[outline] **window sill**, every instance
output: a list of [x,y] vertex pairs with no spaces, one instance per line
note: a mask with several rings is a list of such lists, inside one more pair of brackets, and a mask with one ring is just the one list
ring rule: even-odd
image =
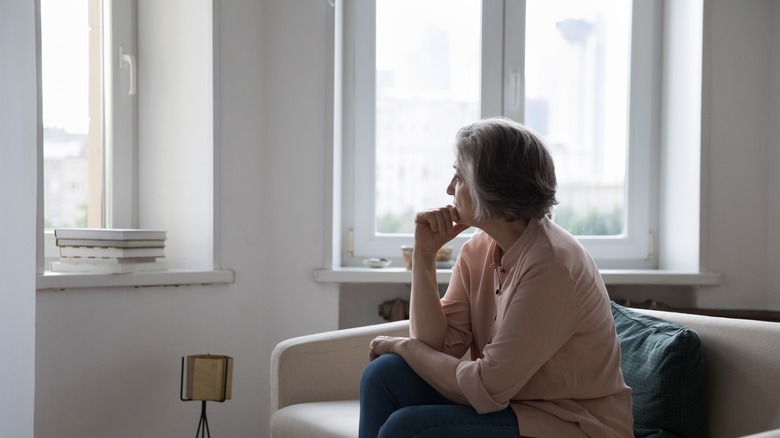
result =
[[[720,274],[703,272],[688,272],[664,270],[643,270],[605,269],[600,271],[606,285],[664,285],[687,286],[715,286],[720,284]],[[325,283],[394,283],[407,284],[411,283],[411,271],[404,268],[387,268],[377,269],[354,267],[344,267],[332,269],[319,269],[314,271],[314,278],[316,282]],[[448,269],[437,269],[437,283],[444,284],[449,282],[452,270]]]
[[121,274],[60,273],[48,272],[37,276],[36,283],[36,290],[60,290],[82,288],[131,287],[174,286],[190,285],[223,284],[234,283],[235,273],[231,270],[189,270],[173,269],[168,271],[141,272]]

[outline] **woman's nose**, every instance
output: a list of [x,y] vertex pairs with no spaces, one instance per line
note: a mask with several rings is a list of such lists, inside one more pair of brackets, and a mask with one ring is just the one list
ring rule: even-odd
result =
[[454,188],[454,177],[453,179],[447,187],[446,192],[449,195],[454,196],[455,191]]

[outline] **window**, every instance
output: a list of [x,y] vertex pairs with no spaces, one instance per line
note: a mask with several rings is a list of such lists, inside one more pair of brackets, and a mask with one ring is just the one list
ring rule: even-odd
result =
[[[43,130],[48,141],[45,147],[44,191],[46,228],[73,226],[164,229],[168,232],[165,252],[168,266],[172,268],[210,270],[220,265],[214,254],[214,153],[218,146],[214,130],[214,10],[219,7],[211,0],[194,0],[183,3],[147,1],[124,0],[41,0]],[[52,238],[45,247],[47,262],[58,256]]]
[[135,163],[137,130],[134,114],[136,105],[135,36],[135,0],[110,2],[99,0],[41,0],[42,70],[42,98],[44,145],[44,228],[48,231],[58,227],[136,227],[134,212]]
[[[655,221],[651,214],[655,197],[653,140],[658,138],[652,89],[659,90],[657,53],[650,47],[660,33],[656,2],[613,2],[606,0],[483,0],[396,0],[348,1],[344,10],[344,157],[355,172],[345,182],[345,262],[348,266],[368,256],[398,257],[400,245],[411,243],[414,212],[452,202],[444,191],[451,175],[454,135],[458,128],[481,117],[503,115],[525,123],[543,136],[554,154],[559,183],[559,204],[554,211],[554,220],[580,238],[601,267],[655,267],[651,237]],[[453,244],[458,248],[467,237],[462,235]]]
[[102,121],[101,26],[99,2],[86,0],[67,2],[52,0],[41,0],[43,128],[44,146],[44,227],[48,230],[57,227],[101,227],[103,223],[102,210],[102,186],[103,160]]
[[136,42],[136,0],[67,0],[41,0],[42,105],[44,165],[43,174],[45,257],[48,262],[57,258],[57,250],[54,244],[53,229],[58,227],[127,228],[139,227],[137,212],[137,160],[138,156]]

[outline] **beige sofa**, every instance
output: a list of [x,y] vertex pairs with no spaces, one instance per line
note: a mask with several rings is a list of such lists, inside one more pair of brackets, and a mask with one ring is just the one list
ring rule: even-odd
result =
[[[274,349],[271,361],[271,435],[276,438],[297,437],[356,437],[359,412],[358,402],[359,382],[362,369],[368,362],[368,344],[376,335],[408,336],[408,320],[305,336],[283,341]],[[700,335],[703,354],[709,434],[713,438],[733,438],[756,434],[755,438],[780,437],[780,324],[775,323],[646,310],[636,310],[644,314],[654,316],[692,328]]]

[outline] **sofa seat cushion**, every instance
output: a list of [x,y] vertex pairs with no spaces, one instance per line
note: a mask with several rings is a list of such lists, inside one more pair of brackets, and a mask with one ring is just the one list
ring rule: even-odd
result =
[[672,322],[630,310],[613,302],[612,311],[621,348],[621,367],[626,383],[632,390],[635,437],[707,437],[707,424],[703,359],[699,335],[693,330]]
[[358,436],[359,400],[347,400],[345,401],[331,401],[300,403],[284,407],[273,414],[271,420],[271,434],[273,438],[302,437],[335,438],[353,438]]

